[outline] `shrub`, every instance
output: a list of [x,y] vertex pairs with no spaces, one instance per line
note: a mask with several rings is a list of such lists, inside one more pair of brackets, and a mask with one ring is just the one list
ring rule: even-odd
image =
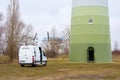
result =
[[0,64],[8,64],[10,62],[10,58],[7,56],[0,56]]

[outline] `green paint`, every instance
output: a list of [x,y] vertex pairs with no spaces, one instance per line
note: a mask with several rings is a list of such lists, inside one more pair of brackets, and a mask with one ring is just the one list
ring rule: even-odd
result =
[[[95,6],[96,7],[90,6],[92,7],[87,6],[85,7],[77,7],[72,9],[72,18],[74,16],[87,15],[101,15],[108,16],[108,11],[106,10],[109,10],[105,7]],[[91,8],[91,9],[90,10],[90,8]],[[102,12],[101,13],[101,11],[102,11]],[[94,13],[93,14],[93,12],[94,12]]]
[[[94,62],[98,62],[107,63],[112,62],[111,50],[110,39],[109,24],[108,9],[107,7],[99,6],[79,6],[81,7],[76,7],[72,8],[71,31],[70,47],[69,60],[72,62],[81,62],[85,63],[88,62],[88,53],[91,53],[87,51],[89,47],[93,47],[95,51],[94,52]],[[88,22],[90,18],[91,19],[93,20],[93,24],[89,24]]]

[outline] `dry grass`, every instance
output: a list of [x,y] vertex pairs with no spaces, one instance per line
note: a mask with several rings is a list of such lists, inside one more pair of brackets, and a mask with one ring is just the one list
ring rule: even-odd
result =
[[0,56],[0,64],[8,64],[10,60],[11,59],[7,56]]
[[0,64],[0,80],[120,80],[120,58],[118,58],[116,62],[110,63],[105,63],[107,64],[103,63],[69,63],[67,59],[63,60],[61,59],[57,60],[53,59],[48,60],[48,65],[45,67],[41,66],[35,67],[25,66],[27,67],[21,67],[17,64]]

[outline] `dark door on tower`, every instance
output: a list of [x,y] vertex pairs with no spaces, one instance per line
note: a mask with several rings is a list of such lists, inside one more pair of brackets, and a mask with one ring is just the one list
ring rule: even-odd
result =
[[88,62],[94,62],[94,48],[93,47],[89,47],[87,53],[88,51]]

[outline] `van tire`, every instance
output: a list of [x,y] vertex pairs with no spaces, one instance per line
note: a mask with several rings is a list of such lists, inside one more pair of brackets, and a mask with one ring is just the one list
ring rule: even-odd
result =
[[46,60],[44,66],[47,66],[47,62]]
[[32,67],[36,67],[36,64],[32,64]]
[[21,65],[21,67],[24,67],[24,65]]

